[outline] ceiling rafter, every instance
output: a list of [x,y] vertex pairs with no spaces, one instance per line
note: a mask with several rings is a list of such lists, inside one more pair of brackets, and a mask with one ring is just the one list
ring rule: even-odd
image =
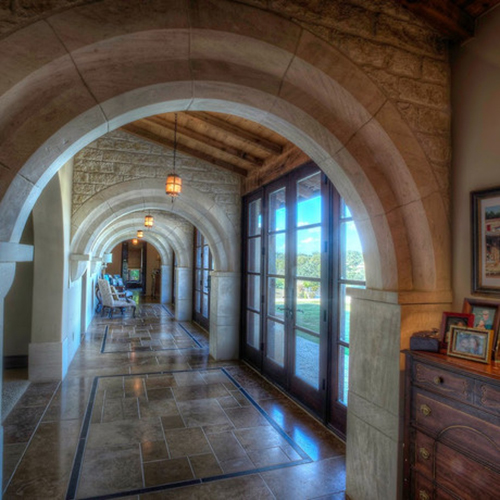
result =
[[193,111],[185,113],[188,117],[202,122],[211,127],[214,127],[220,130],[238,140],[251,143],[255,147],[261,149],[268,154],[281,154],[283,149],[281,145],[271,141],[254,133],[235,126],[225,120],[206,112],[191,112]]
[[[250,168],[260,168],[264,164],[263,160],[242,149],[233,147],[225,143],[204,135],[178,124],[177,131],[177,135],[178,147],[182,143],[180,135],[204,146],[215,152],[214,157],[218,151],[233,158],[238,162],[244,162]],[[173,134],[175,129],[175,124],[161,116],[153,116],[140,121],[140,123],[150,123],[161,127],[168,130]]]
[[[177,145],[177,150],[191,156],[208,162],[212,164],[246,177],[249,172],[245,169],[216,157],[192,148],[178,142]],[[123,130],[139,137],[173,150],[174,148],[174,141],[148,130],[134,122],[133,123],[122,126]]]

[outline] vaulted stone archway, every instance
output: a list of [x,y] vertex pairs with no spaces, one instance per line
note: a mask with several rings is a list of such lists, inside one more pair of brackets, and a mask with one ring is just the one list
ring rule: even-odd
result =
[[[410,330],[427,325],[450,301],[449,219],[438,178],[416,136],[394,104],[368,75],[333,47],[292,21],[262,10],[227,1],[161,2],[135,3],[111,0],[73,8],[45,18],[1,40],[0,51],[4,69],[0,87],[0,102],[4,111],[0,120],[1,203],[0,242],[18,244],[25,222],[39,195],[59,168],[84,146],[105,133],[131,121],[156,113],[181,110],[220,111],[244,117],[266,126],[298,145],[326,172],[351,208],[362,240],[367,270],[367,292],[356,292],[352,313],[351,382],[348,429],[347,492],[354,498],[362,498],[369,490],[381,498],[396,498],[400,471],[399,401],[400,349]],[[377,482],[383,465],[387,480]],[[0,261],[11,262],[5,254]]]

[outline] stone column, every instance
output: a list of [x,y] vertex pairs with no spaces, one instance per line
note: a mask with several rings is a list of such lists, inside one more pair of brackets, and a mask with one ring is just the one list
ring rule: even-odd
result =
[[212,271],[211,276],[210,309],[210,340],[209,344],[210,354],[214,359],[219,360],[237,359],[239,355],[239,335],[240,327],[239,323],[240,313],[240,273],[228,272]]
[[172,303],[172,266],[168,265],[161,265],[161,303]]
[[346,494],[351,498],[358,500],[377,498],[398,499],[402,494],[404,391],[404,358],[399,351],[408,347],[408,339],[412,332],[439,325],[442,311],[448,309],[452,293],[446,292],[441,294],[425,293],[403,293],[356,289],[350,289],[351,302],[349,392],[346,445]]
[[[25,245],[20,245],[8,243],[0,243],[0,373],[3,373],[3,349],[4,327],[4,301],[14,281],[16,265],[14,261],[27,261],[32,260],[33,252],[33,247]],[[0,484],[2,484],[3,458],[3,427],[1,424],[0,418]],[[0,376],[0,394],[2,394],[3,379]],[[0,415],[4,417],[2,408],[0,399]]]
[[187,267],[176,267],[176,280],[175,303],[175,319],[179,321],[188,321],[192,319],[192,269]]

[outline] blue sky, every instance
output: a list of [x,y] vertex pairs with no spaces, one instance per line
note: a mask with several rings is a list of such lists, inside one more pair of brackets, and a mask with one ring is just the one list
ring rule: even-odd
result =
[[[298,203],[298,227],[318,223],[321,216],[321,195]],[[317,252],[320,247],[320,231],[312,229],[307,229],[299,236],[302,240],[301,251],[309,253]],[[346,242],[346,249],[362,252],[362,248],[357,231],[353,222],[348,222],[343,224],[345,232]],[[276,227],[279,229],[285,229],[286,210],[283,208],[276,211]],[[285,248],[277,248],[277,252],[283,252]],[[346,215],[350,216],[348,209]]]

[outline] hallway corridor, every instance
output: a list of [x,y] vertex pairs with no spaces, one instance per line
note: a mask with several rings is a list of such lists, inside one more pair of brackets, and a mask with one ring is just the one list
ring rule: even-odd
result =
[[75,498],[180,499],[344,499],[345,479],[345,447],[329,431],[244,364],[236,362],[214,362],[209,359],[207,335],[192,323],[174,321],[171,311],[159,304],[141,304],[134,320],[129,313],[112,319],[95,317],[62,383],[32,384],[4,422],[4,498],[71,499]]

